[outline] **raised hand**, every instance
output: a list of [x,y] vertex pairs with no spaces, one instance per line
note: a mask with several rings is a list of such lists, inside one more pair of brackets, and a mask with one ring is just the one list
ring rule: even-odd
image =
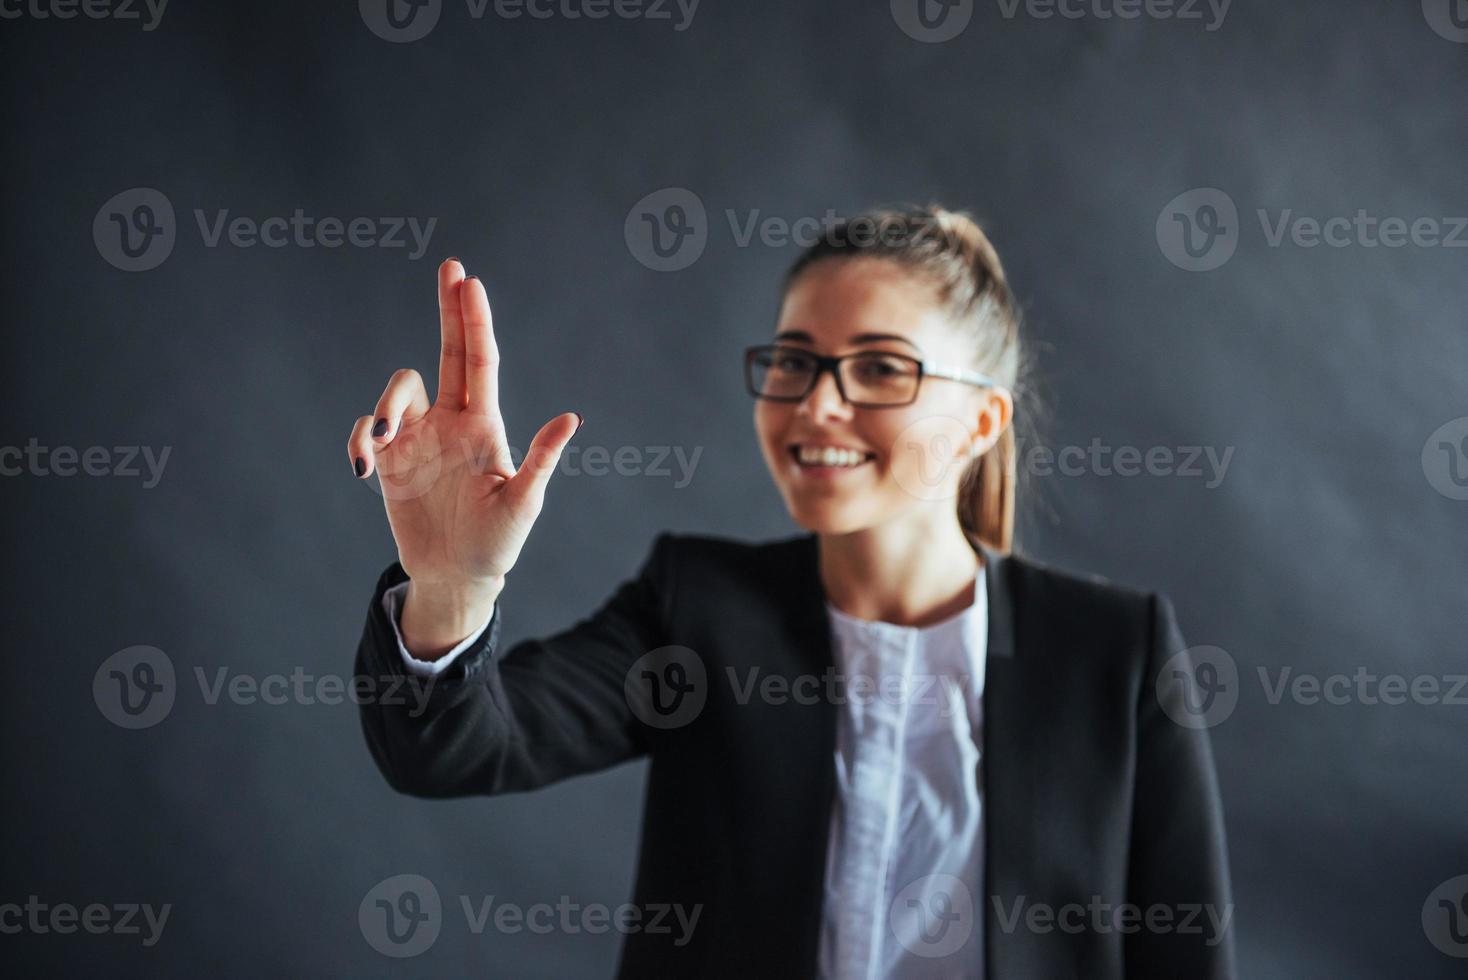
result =
[[519,470],[512,463],[498,400],[498,352],[486,290],[476,276],[466,278],[460,262],[449,258],[438,268],[441,350],[437,399],[430,405],[421,374],[409,368],[394,372],[372,415],[358,418],[348,441],[348,453],[357,476],[366,479],[377,473],[401,564],[412,579],[400,623],[406,644],[415,657],[434,658],[460,641],[487,618],[543,504],[546,486],[563,450],[581,423],[573,411],[554,417],[539,429]]

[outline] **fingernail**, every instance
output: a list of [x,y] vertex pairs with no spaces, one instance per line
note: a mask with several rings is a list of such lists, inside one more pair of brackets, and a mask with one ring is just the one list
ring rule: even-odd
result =
[[578,432],[580,428],[584,423],[584,419],[580,412],[575,412],[578,420],[577,430]]
[[457,256],[450,256],[443,261],[459,261]]
[[466,275],[466,281],[475,280],[479,278],[477,275]]
[[366,464],[364,458],[359,456],[355,458],[354,468],[356,476],[360,478],[366,473]]
[[379,438],[386,434],[388,427],[388,421],[384,418],[379,418],[372,429],[372,437]]

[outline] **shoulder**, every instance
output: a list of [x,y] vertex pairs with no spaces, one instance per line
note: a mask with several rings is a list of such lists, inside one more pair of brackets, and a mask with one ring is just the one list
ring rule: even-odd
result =
[[1016,632],[1062,637],[1078,642],[1077,649],[1120,648],[1130,652],[1129,659],[1146,660],[1177,652],[1182,644],[1173,605],[1166,593],[1134,583],[1116,581],[1095,573],[1056,566],[1026,555],[1010,555],[998,562],[998,573],[1007,578],[1000,592],[1007,596],[1016,620]]
[[1049,600],[1063,608],[1076,610],[1129,609],[1133,611],[1147,608],[1158,594],[1137,584],[1116,581],[1095,573],[1055,565],[1031,556],[1016,553],[1004,557],[999,563],[1016,593]]

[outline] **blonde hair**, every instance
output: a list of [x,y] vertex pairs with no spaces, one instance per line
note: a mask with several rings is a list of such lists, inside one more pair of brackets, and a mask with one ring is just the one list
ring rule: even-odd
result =
[[[835,258],[873,257],[896,262],[932,282],[952,322],[964,335],[973,350],[972,366],[1009,389],[1018,403],[1025,358],[1020,343],[1020,311],[1009,286],[999,256],[986,234],[969,214],[932,205],[924,208],[874,209],[835,223],[791,265],[784,280],[785,292],[801,273],[815,262]],[[957,508],[960,523],[971,543],[1005,554],[1013,549],[1017,481],[1015,424],[1008,425],[990,449],[968,463],[960,479]]]

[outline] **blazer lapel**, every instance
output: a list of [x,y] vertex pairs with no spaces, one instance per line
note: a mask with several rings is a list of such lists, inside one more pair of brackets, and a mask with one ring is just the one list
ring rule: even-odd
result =
[[[836,789],[834,759],[838,708],[822,696],[798,710],[779,713],[772,729],[762,733],[774,755],[783,754],[793,762],[773,772],[777,794],[770,800],[795,821],[792,853],[800,856],[792,862],[780,902],[789,908],[800,948],[788,951],[789,975],[816,975],[823,923],[825,874]],[[789,598],[785,607],[791,643],[788,652],[790,673],[822,676],[833,663],[831,627],[819,571],[818,541],[814,533],[798,539],[791,563],[779,571],[785,579],[776,593]]]
[[977,900],[982,903],[981,918],[986,949],[987,977],[1032,975],[1035,964],[1027,962],[1027,950],[1014,933],[1001,930],[995,899],[1006,906],[1026,893],[1026,855],[1033,852],[1032,825],[1027,813],[1014,802],[1028,797],[1024,788],[1027,729],[1035,715],[1027,709],[1016,653],[1015,632],[1019,599],[1015,584],[1015,559],[982,547],[988,605],[988,638],[983,706],[981,771],[983,784],[984,878]]

